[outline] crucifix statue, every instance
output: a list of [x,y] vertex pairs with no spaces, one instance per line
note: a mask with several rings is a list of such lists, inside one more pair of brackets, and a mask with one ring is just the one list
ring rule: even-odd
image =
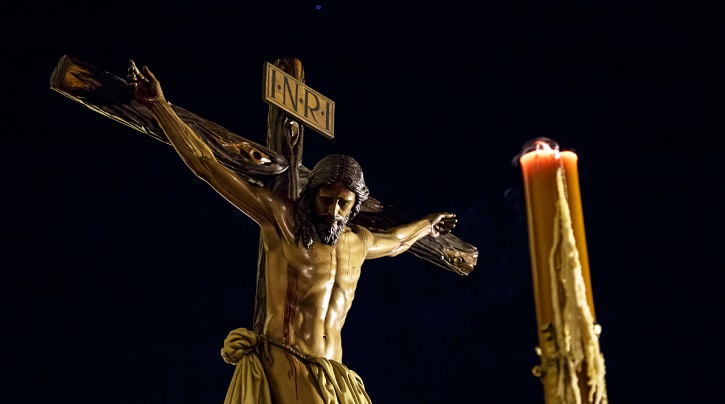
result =
[[324,157],[310,171],[301,164],[304,123],[331,136],[333,119],[331,107],[322,108],[321,99],[305,86],[305,98],[290,86],[304,85],[301,64],[295,59],[282,59],[266,69],[295,106],[299,104],[303,110],[299,115],[281,105],[269,105],[267,147],[247,140],[168,102],[156,77],[146,66],[140,69],[131,60],[126,81],[76,59],[63,57],[51,78],[51,88],[99,112],[171,145],[191,171],[257,224],[261,230],[257,274],[257,301],[252,327],[232,330],[224,341],[220,356],[228,363],[236,366],[224,403],[363,403],[371,401],[358,374],[343,365],[341,331],[354,297],[364,260],[393,256],[409,251],[428,261],[462,275],[470,274],[476,263],[477,249],[452,235],[457,219],[454,213],[434,213],[416,220],[372,197],[365,182],[362,169],[354,158],[339,153]]

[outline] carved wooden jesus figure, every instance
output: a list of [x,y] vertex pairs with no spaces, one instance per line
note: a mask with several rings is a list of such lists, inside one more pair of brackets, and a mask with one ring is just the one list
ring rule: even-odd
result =
[[222,353],[224,360],[237,366],[226,397],[225,403],[364,403],[370,401],[360,377],[342,364],[341,331],[354,298],[364,260],[401,254],[421,238],[429,235],[435,237],[450,232],[457,222],[452,213],[434,213],[420,220],[392,228],[384,232],[375,232],[349,222],[359,211],[368,194],[361,167],[352,157],[333,155],[323,158],[313,169],[298,201],[290,200],[264,188],[249,183],[217,161],[211,149],[177,115],[165,99],[159,83],[146,66],[140,71],[132,61],[128,82],[135,100],[148,108],[179,155],[194,173],[260,226],[262,243],[266,257],[266,314],[262,333],[258,335],[244,328],[232,331],[224,342]]

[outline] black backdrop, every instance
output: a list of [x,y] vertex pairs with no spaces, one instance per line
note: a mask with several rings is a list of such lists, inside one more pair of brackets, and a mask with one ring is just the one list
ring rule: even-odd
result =
[[373,196],[419,216],[445,209],[459,214],[458,236],[480,248],[479,264],[468,278],[455,275],[409,255],[367,262],[344,332],[344,362],[362,376],[375,403],[472,402],[544,402],[540,382],[531,375],[537,342],[521,173],[510,161],[526,140],[543,135],[578,153],[581,185],[596,312],[603,329],[601,344],[607,367],[608,392],[612,402],[716,402],[722,362],[721,252],[722,248],[721,166],[716,154],[722,133],[722,4],[667,5],[662,2],[450,2],[306,1],[287,3],[176,2],[164,5],[120,2],[5,5],[4,122],[3,330],[2,359],[5,402],[141,403],[152,402],[221,403],[233,370],[218,357],[222,339],[233,328],[251,325],[258,234],[256,225],[191,174],[171,148],[80,106],[49,89],[49,77],[60,56],[68,54],[122,76],[129,58],[150,66],[164,86],[167,99],[252,140],[264,143],[267,106],[261,100],[262,64],[288,55],[303,60],[308,84],[336,102],[336,139],[330,141],[307,130],[304,163],[310,167],[326,153],[347,153],[360,160]]

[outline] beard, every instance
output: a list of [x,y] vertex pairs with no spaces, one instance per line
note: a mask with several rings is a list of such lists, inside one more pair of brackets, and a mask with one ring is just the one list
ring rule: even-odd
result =
[[324,216],[319,216],[314,218],[314,224],[318,237],[324,243],[333,246],[336,244],[346,225],[349,219],[349,214],[345,217],[337,216],[333,221],[331,216],[326,215]]

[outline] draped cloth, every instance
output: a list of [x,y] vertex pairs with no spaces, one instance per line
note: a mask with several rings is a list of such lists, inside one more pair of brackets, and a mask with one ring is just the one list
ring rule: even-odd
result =
[[224,343],[221,354],[225,362],[235,365],[236,367],[225,398],[224,404],[272,404],[269,383],[259,356],[255,353],[258,342],[257,335],[243,327],[230,332]]
[[346,404],[367,404],[372,403],[364,388],[364,385],[359,375],[341,363],[323,358],[316,357],[308,359],[310,373],[317,384],[318,390],[322,392],[322,399],[325,404],[345,403]]
[[286,345],[240,327],[230,332],[221,351],[222,358],[227,362],[236,366],[234,374],[226,395],[224,404],[273,404],[269,380],[261,360],[271,360],[270,350],[281,349],[289,358],[293,357],[301,363],[301,370],[308,374],[304,379],[313,384],[313,389],[320,397],[309,398],[317,403],[332,404],[370,404],[371,400],[365,390],[363,382],[359,375],[339,362],[320,357],[307,356]]

